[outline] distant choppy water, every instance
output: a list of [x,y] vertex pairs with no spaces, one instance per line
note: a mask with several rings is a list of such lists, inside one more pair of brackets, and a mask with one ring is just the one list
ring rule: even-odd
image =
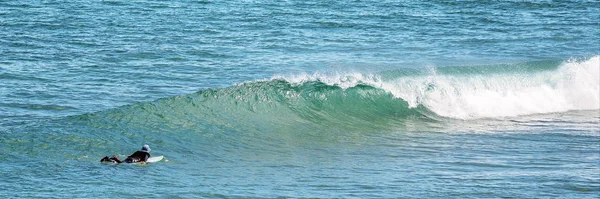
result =
[[[0,5],[0,177],[0,198],[88,198],[111,197],[176,198],[576,198],[600,198],[600,7],[598,1],[297,1],[2,1]],[[164,155],[168,161],[142,166],[100,164],[97,160],[106,155],[129,155],[143,144],[150,144],[153,155]]]

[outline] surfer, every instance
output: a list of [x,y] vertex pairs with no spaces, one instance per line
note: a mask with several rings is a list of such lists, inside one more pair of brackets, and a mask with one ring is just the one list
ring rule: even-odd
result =
[[103,157],[100,162],[120,163],[145,163],[148,159],[150,156],[150,149],[149,145],[145,144],[147,145],[143,145],[142,149],[135,152],[131,155],[127,157],[124,161],[119,160],[118,157],[114,156],[110,158],[108,158],[108,156]]
[[124,161],[124,162],[129,163],[137,163],[137,162],[141,163],[145,163],[150,156],[150,153],[149,153],[151,149],[150,149],[149,145],[145,144],[147,145],[143,145],[142,149],[133,153],[133,154],[127,157]]

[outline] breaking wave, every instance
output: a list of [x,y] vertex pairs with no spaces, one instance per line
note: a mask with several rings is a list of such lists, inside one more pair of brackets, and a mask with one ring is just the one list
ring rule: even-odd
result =
[[278,76],[270,79],[244,83],[229,88],[204,90],[192,94],[161,99],[154,102],[144,102],[100,113],[104,117],[122,121],[149,124],[164,124],[201,127],[222,126],[233,128],[253,126],[258,129],[268,129],[284,126],[296,126],[303,124],[349,127],[375,127],[397,124],[407,120],[473,119],[505,117],[562,112],[573,110],[594,110],[600,107],[599,85],[600,55],[587,60],[559,62],[538,62],[510,65],[480,66],[431,67],[425,70],[409,69],[402,69],[371,74],[360,73],[299,75],[293,76]]

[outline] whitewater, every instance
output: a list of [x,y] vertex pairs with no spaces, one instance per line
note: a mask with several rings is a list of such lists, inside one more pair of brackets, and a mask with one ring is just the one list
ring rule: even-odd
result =
[[[277,1],[119,1],[0,1],[0,177],[0,198],[96,198],[119,197],[148,198],[598,198],[600,194],[600,52],[600,9],[597,1]],[[145,145],[152,147],[151,156],[165,156],[162,161],[145,165],[109,165],[98,162],[105,156],[125,157]]]

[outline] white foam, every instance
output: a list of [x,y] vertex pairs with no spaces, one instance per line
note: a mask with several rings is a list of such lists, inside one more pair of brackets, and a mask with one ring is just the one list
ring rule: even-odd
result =
[[464,119],[495,117],[502,117],[555,112],[562,112],[572,110],[594,110],[600,108],[600,81],[599,77],[600,71],[600,55],[583,62],[570,61],[561,65],[558,70],[534,73],[495,74],[489,75],[455,76],[433,74],[426,78],[407,80],[402,78],[383,84],[385,89],[391,91],[395,95],[406,100],[413,106],[422,105],[441,116]]
[[324,83],[328,85],[333,85],[338,86],[345,89],[348,88],[353,87],[359,84],[364,84],[373,85],[379,82],[379,78],[375,75],[369,74],[363,74],[355,72],[350,72],[348,73],[318,73],[310,74],[304,73],[292,76],[276,76],[270,79],[272,80],[277,79],[283,79],[287,81],[292,84],[302,84],[306,82],[318,81]]

